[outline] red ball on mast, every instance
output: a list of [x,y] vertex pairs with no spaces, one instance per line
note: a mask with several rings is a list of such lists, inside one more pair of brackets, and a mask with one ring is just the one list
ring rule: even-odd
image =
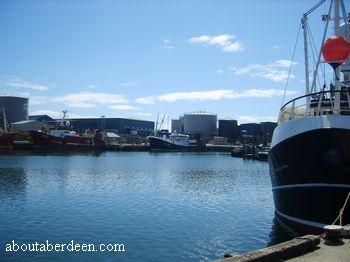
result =
[[324,44],[322,51],[323,56],[327,63],[328,63],[335,69],[347,60],[350,54],[350,42],[345,39],[341,36],[334,36],[332,37],[327,39]]

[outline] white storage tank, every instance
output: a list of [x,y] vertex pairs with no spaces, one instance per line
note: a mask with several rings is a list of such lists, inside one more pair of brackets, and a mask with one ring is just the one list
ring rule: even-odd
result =
[[202,112],[198,112],[196,113],[188,113],[184,115],[184,133],[192,135],[196,134],[200,134],[202,138],[203,137],[209,138],[214,136],[216,134],[217,122],[217,115],[215,114],[208,113]]

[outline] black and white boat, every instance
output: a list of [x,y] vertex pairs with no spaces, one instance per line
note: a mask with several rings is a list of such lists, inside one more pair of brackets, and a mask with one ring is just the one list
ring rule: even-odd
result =
[[[350,64],[348,59],[350,52],[350,40],[349,18],[342,0],[336,0],[330,1],[329,14],[322,16],[325,26],[325,32],[323,36],[320,50],[313,69],[314,73],[312,81],[309,80],[309,43],[313,41],[308,34],[309,30],[308,17],[316,9],[326,1],[323,0],[303,15],[301,22],[304,32],[305,69],[306,95],[294,99],[282,106],[278,120],[278,125],[274,132],[269,155],[270,171],[276,216],[293,227],[305,232],[321,232],[325,230],[325,226],[333,224],[342,225],[350,224],[350,101]],[[329,63],[334,69],[334,76],[330,82],[317,87],[319,69],[320,65],[327,66],[325,62]],[[334,37],[326,39],[330,21],[334,22]]]
[[202,146],[195,140],[190,139],[188,135],[178,133],[174,132],[168,138],[165,136],[160,137],[156,136],[150,136],[148,137],[150,144],[150,150],[153,151],[157,150],[170,151],[195,151],[199,150],[204,149],[204,146]]

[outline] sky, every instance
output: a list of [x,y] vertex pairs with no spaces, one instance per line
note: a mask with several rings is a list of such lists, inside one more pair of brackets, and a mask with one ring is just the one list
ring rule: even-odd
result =
[[[251,122],[276,121],[281,104],[302,14],[318,2],[316,1],[288,0],[187,0],[143,0],[114,0],[30,1],[0,0],[0,94],[15,95],[29,97],[29,114],[47,114],[56,118],[62,117],[62,110],[67,110],[70,117],[127,117],[155,121],[158,114],[176,118],[187,112],[204,111],[217,114],[219,119],[235,119],[242,123]],[[305,93],[302,41],[299,42],[293,65],[284,102]],[[320,15],[328,11],[328,3],[318,9],[314,19],[320,21]],[[315,40],[321,35],[322,26],[315,25]]]

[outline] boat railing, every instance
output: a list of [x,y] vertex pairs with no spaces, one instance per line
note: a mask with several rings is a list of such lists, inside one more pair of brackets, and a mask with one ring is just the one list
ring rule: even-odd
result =
[[306,117],[332,114],[335,115],[350,115],[350,90],[340,90],[338,91],[324,91],[313,93],[295,98],[287,103],[281,108],[278,119],[278,125],[290,120]]

